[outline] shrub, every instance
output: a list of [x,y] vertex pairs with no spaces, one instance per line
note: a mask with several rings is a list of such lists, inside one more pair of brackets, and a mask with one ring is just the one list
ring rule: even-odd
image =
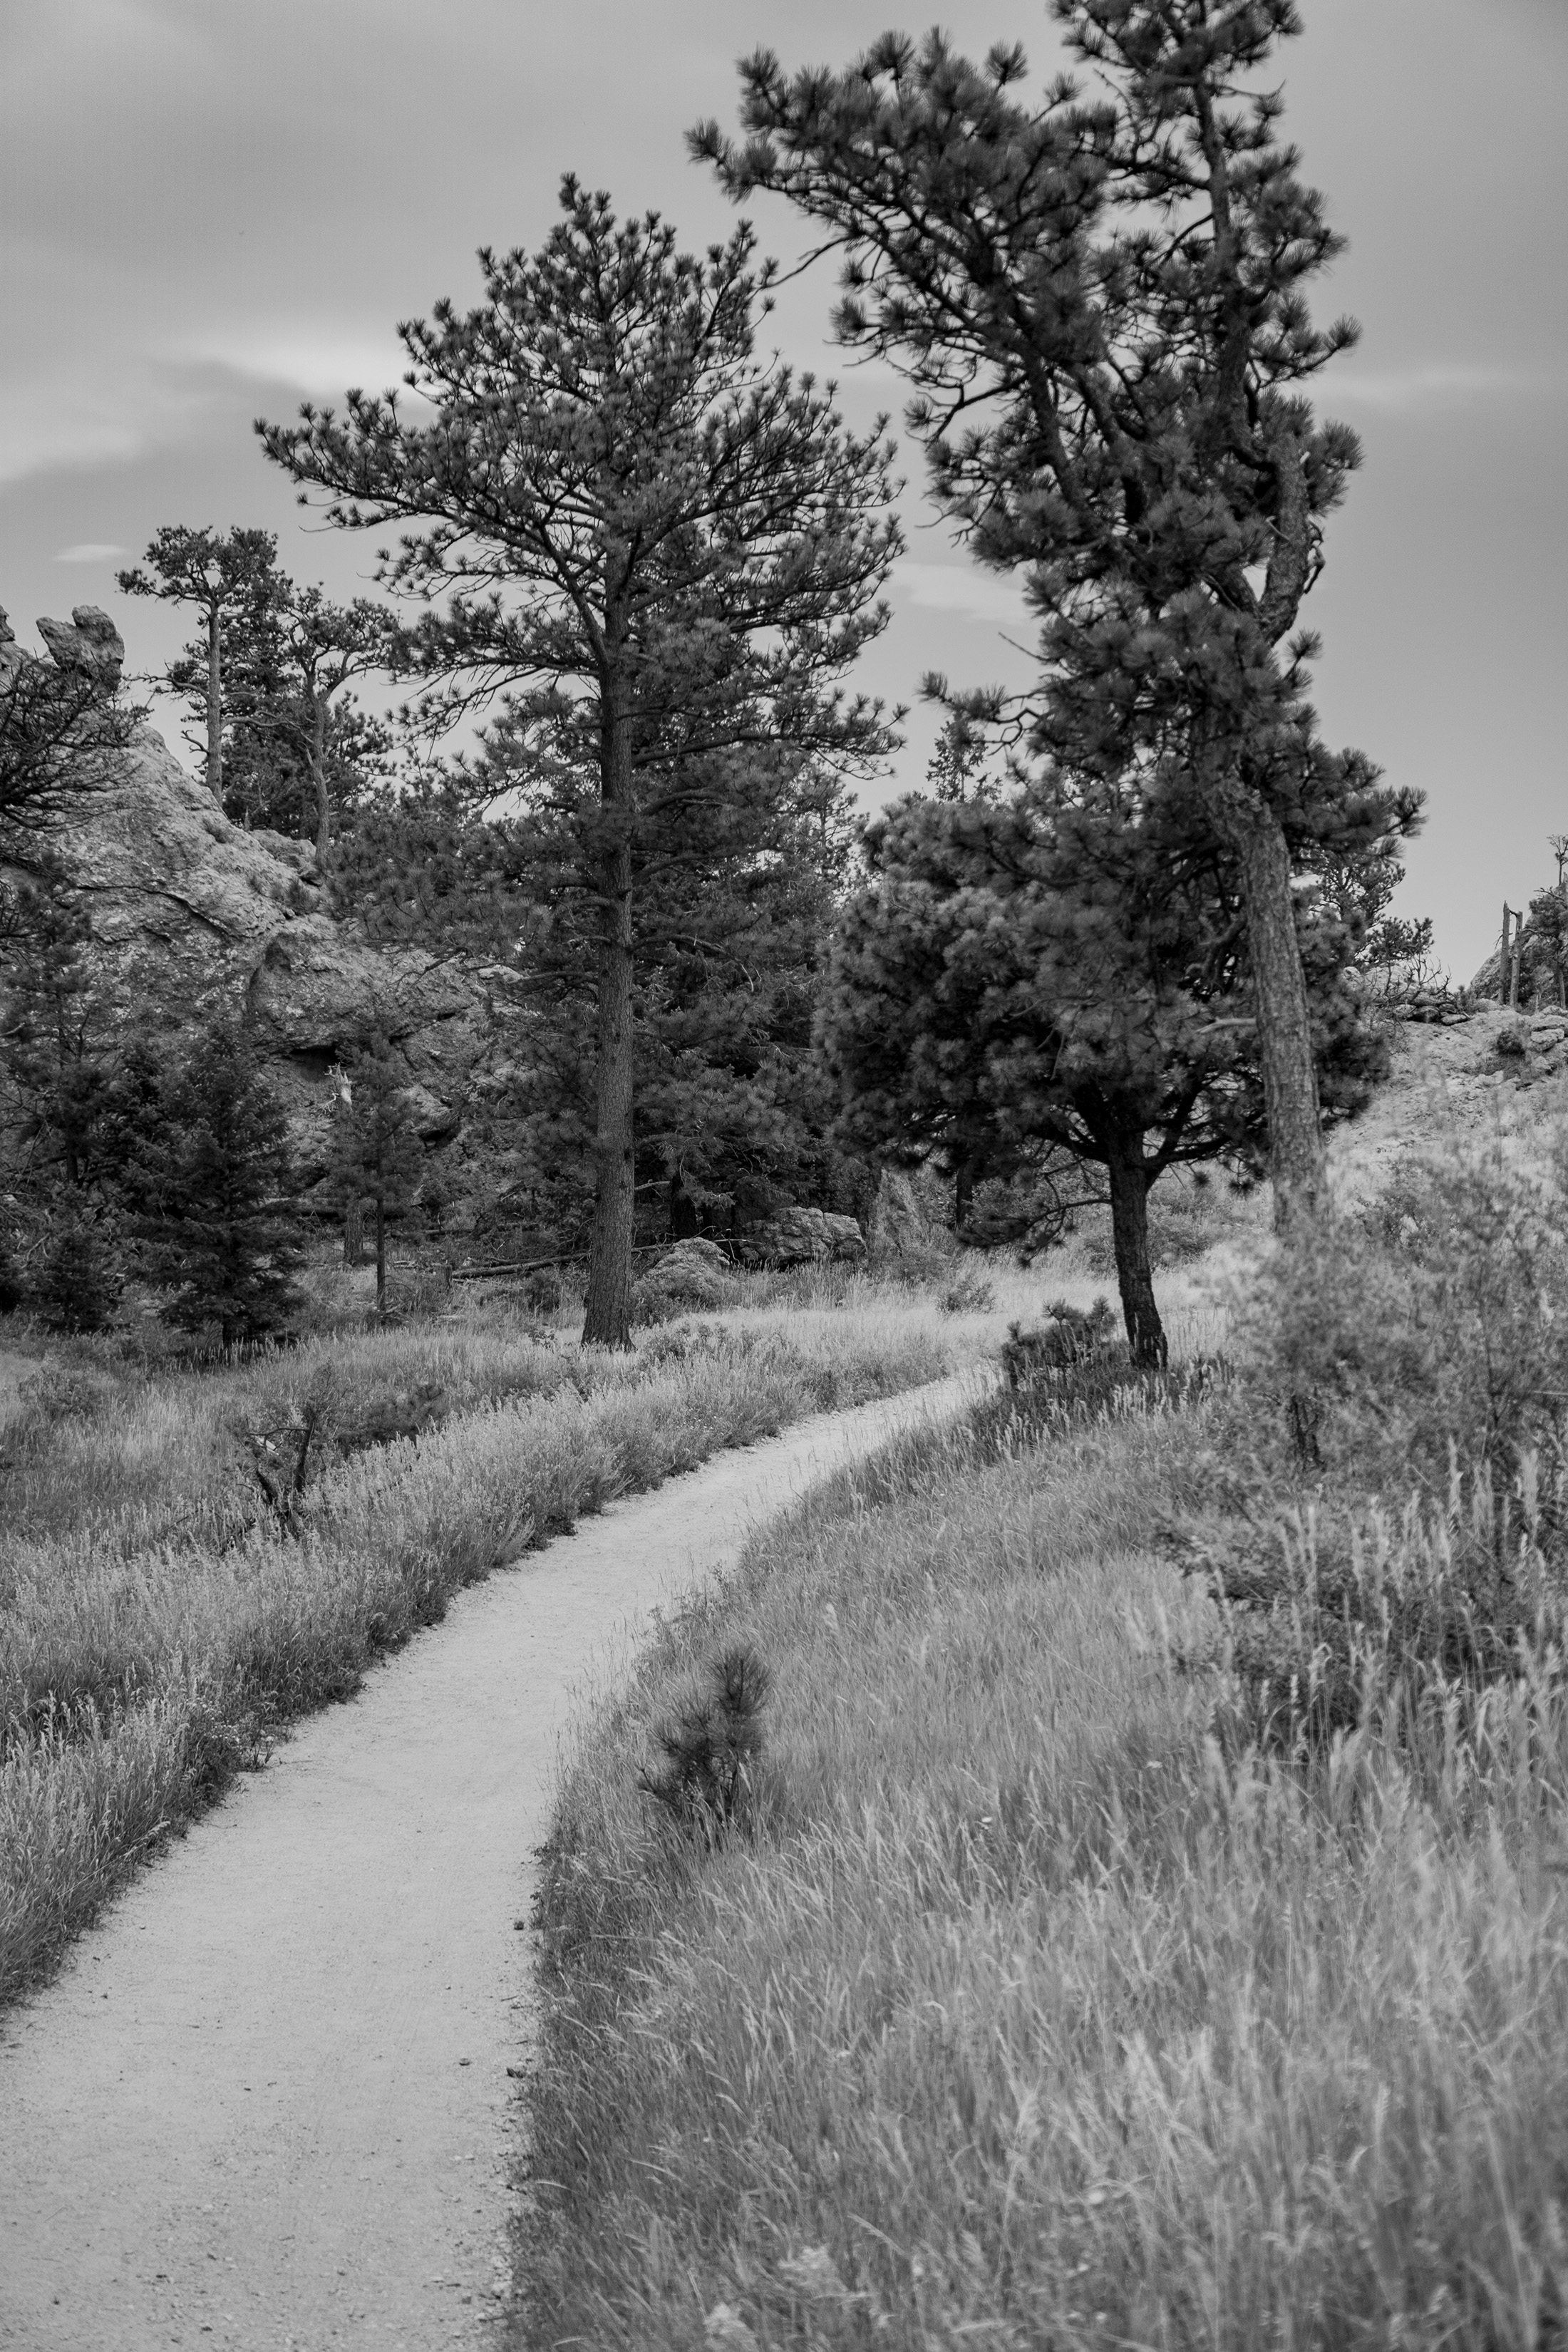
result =
[[1349,1504],[1331,1493],[1310,1509],[1282,1507],[1278,1489],[1257,1465],[1239,1475],[1217,1450],[1193,1465],[1209,1492],[1207,1511],[1171,1527],[1166,1541],[1185,1572],[1201,1576],[1219,1608],[1226,1683],[1217,1718],[1235,1742],[1307,1751],[1369,1725],[1405,1743],[1440,1726],[1468,1723],[1483,1693],[1524,1673],[1560,1682],[1568,1617],[1568,1569],[1562,1482],[1543,1499],[1528,1472],[1518,1495],[1500,1496],[1482,1480],[1442,1508],[1414,1497],[1399,1508],[1377,1500]]
[[449,1273],[444,1263],[414,1265],[398,1270],[387,1280],[385,1313],[404,1322],[430,1320],[445,1310],[450,1297]]
[[1226,1192],[1212,1184],[1206,1171],[1199,1169],[1182,1181],[1173,1173],[1151,1189],[1148,1199],[1149,1244],[1152,1263],[1156,1266],[1176,1266],[1191,1262],[1210,1247],[1230,1221]]
[[1355,1468],[1362,1483],[1447,1495],[1453,1458],[1506,1491],[1531,1450],[1560,1460],[1568,1411],[1568,1202],[1559,1165],[1532,1169],[1512,1155],[1503,1136],[1479,1139],[1452,1135],[1400,1163],[1385,1193],[1365,1214],[1312,1230],[1279,1254],[1237,1324],[1241,1357],[1265,1396],[1291,1415],[1299,1451],[1307,1467]]
[[525,1312],[533,1317],[543,1318],[557,1314],[563,1306],[563,1290],[560,1274],[554,1268],[542,1267],[533,1270],[520,1286],[519,1299]]
[[939,1296],[938,1304],[942,1312],[952,1314],[974,1314],[990,1312],[995,1303],[994,1285],[973,1261],[963,1261],[959,1266],[952,1278]]
[[1087,1311],[1075,1308],[1063,1299],[1048,1305],[1043,1324],[1026,1331],[1017,1320],[1010,1324],[1000,1359],[1009,1390],[1017,1391],[1110,1349],[1112,1314],[1108,1300],[1101,1295]]
[[49,1428],[68,1421],[90,1423],[101,1420],[124,1393],[121,1383],[105,1371],[89,1364],[71,1362],[47,1362],[18,1384],[18,1400],[31,1417]]
[[1550,1142],[1544,1165],[1529,1165],[1510,1137],[1447,1135],[1398,1163],[1384,1193],[1359,1215],[1308,1234],[1280,1251],[1237,1326],[1244,1379],[1201,1471],[1202,1500],[1168,1532],[1184,1567],[1203,1576],[1220,1610],[1228,1675],[1223,1717],[1236,1737],[1309,1751],[1369,1724],[1405,1746],[1473,1714],[1489,1690],[1522,1675],[1558,1680],[1568,1613],[1568,1206],[1562,1139]]
[[638,1788],[666,1807],[679,1823],[713,1843],[735,1822],[763,1752],[762,1712],[771,1684],[766,1664],[746,1644],[732,1645],[691,1680],[653,1737],[661,1759],[655,1771],[639,1771]]

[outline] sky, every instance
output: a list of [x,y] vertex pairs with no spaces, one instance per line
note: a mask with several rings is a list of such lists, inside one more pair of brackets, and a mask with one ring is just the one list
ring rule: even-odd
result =
[[[920,34],[932,18],[889,0],[0,0],[0,603],[25,644],[36,617],[99,603],[117,618],[134,670],[155,670],[186,633],[174,613],[120,597],[112,579],[164,522],[274,529],[288,569],[343,596],[366,590],[376,541],[329,530],[262,455],[251,421],[399,377],[396,320],[478,298],[477,247],[538,247],[552,226],[563,172],[608,190],[622,211],[661,210],[694,247],[729,234],[734,216],[708,173],[687,162],[684,131],[703,116],[735,123],[737,58],[767,45],[787,64],[847,64],[889,25]],[[1361,320],[1363,344],[1319,380],[1318,403],[1363,435],[1366,464],[1330,530],[1328,570],[1303,615],[1326,639],[1315,696],[1330,741],[1356,744],[1429,801],[1397,906],[1435,919],[1440,959],[1468,979],[1498,935],[1504,898],[1518,906],[1554,871],[1546,836],[1568,827],[1561,702],[1568,679],[1568,0],[1300,0],[1306,33],[1282,51],[1287,128],[1351,247],[1319,289],[1317,309]],[[921,784],[940,715],[918,698],[921,674],[937,667],[961,685],[1027,680],[1030,632],[1014,583],[974,568],[923,499],[921,453],[900,436],[908,549],[890,583],[893,619],[856,683],[910,709],[905,749],[863,794],[871,803]],[[847,364],[828,332],[833,271],[823,264],[787,289],[770,327],[792,362],[837,378],[853,425],[903,404],[896,378]],[[972,55],[1018,39],[1041,80],[1060,63],[1045,0],[955,0],[940,21]],[[807,239],[779,200],[752,205],[763,250],[792,261]]]

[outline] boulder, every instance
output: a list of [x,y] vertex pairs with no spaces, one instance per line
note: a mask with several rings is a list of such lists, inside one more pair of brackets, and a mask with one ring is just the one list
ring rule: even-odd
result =
[[703,1238],[689,1238],[673,1244],[633,1286],[632,1312],[635,1322],[652,1322],[694,1308],[710,1309],[731,1302],[736,1279],[730,1262],[715,1244]]
[[790,1206],[769,1219],[750,1227],[741,1240],[742,1253],[748,1263],[768,1263],[781,1267],[803,1264],[858,1261],[867,1255],[867,1244],[858,1220],[803,1206]]

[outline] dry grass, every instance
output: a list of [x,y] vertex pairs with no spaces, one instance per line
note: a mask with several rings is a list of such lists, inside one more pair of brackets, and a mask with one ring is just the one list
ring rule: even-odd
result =
[[[519,1334],[406,1330],[309,1346],[237,1370],[131,1383],[78,1383],[79,1412],[11,1425],[6,1521],[0,1541],[0,2000],[33,1982],[162,1829],[196,1811],[299,1713],[351,1691],[374,1658],[442,1615],[453,1592],[571,1527],[580,1516],[824,1407],[856,1403],[938,1377],[961,1358],[962,1343],[928,1302],[896,1301],[857,1318],[776,1307],[735,1328],[672,1336],[630,1358],[560,1352]],[[335,1461],[305,1495],[292,1538],[265,1514],[237,1431],[283,1418],[326,1375],[363,1399],[437,1379],[459,1409],[431,1433]]]
[[[1210,1604],[1170,1566],[1159,1532],[1173,1509],[1202,1509],[1234,1396],[1157,1408],[988,1462],[968,1429],[844,1476],[755,1542],[737,1579],[666,1631],[626,1692],[605,1700],[569,1758],[543,1902],[550,2001],[536,2133],[542,2228],[530,2224],[522,2270],[539,2342],[653,2351],[869,2346],[1060,2347],[1457,2347],[1542,2352],[1568,2342],[1568,1717],[1559,1651],[1522,1647],[1515,1676],[1408,1716],[1395,1678],[1351,1735],[1292,1757],[1222,1748],[1227,1685]],[[746,1828],[711,1856],[652,1817],[633,1780],[643,1739],[693,1665],[733,1641],[752,1644],[774,1673],[769,1748]]]

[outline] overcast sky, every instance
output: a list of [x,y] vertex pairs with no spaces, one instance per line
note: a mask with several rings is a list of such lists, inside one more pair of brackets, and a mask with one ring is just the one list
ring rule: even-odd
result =
[[[155,666],[183,634],[163,609],[119,598],[111,578],[163,522],[267,524],[295,576],[352,593],[371,572],[373,542],[321,530],[260,453],[250,420],[398,376],[395,321],[478,293],[476,247],[538,246],[552,225],[562,171],[609,190],[622,210],[661,208],[693,246],[727,233],[732,215],[706,174],[686,163],[683,132],[703,115],[734,121],[737,57],[764,43],[789,63],[846,63],[890,23],[919,34],[931,19],[875,0],[0,0],[0,600],[26,643],[35,616],[100,602],[116,615],[137,668]],[[1568,678],[1568,0],[1301,0],[1307,35],[1284,51],[1288,128],[1352,246],[1317,299],[1362,320],[1363,347],[1320,381],[1319,400],[1363,433],[1367,462],[1331,531],[1329,570],[1308,611],[1327,639],[1317,696],[1330,740],[1355,743],[1430,798],[1401,905],[1436,917],[1441,955],[1468,978],[1498,932],[1503,897],[1517,904],[1551,872],[1545,835],[1568,827],[1561,702]],[[1011,584],[973,568],[922,505],[919,454],[905,449],[910,551],[892,583],[893,625],[864,663],[868,687],[908,702],[930,666],[969,684],[1028,675]],[[960,0],[942,20],[972,53],[1016,37],[1042,76],[1058,61],[1043,0]],[[777,341],[797,364],[839,370],[826,331],[831,278],[822,270],[792,289],[777,317]],[[921,782],[936,719],[917,706],[904,754],[872,798]],[[900,400],[897,383],[843,371],[843,404],[856,423]],[[763,249],[790,258],[802,242],[795,218],[772,198],[754,206]]]

